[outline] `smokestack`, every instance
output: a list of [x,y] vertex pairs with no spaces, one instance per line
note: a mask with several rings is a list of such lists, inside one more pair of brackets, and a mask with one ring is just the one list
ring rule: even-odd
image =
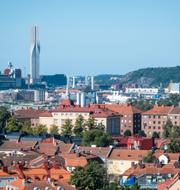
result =
[[72,80],[73,78],[72,84],[72,88],[75,88],[75,77],[73,75]]
[[66,97],[70,96],[69,95],[69,77],[67,75],[67,79],[66,92]]
[[80,95],[79,91],[76,95],[76,104],[79,105],[80,105]]
[[91,90],[94,90],[94,78],[95,77],[91,76]]
[[85,94],[86,93],[82,92],[81,91],[80,102],[81,107],[84,107],[85,105]]

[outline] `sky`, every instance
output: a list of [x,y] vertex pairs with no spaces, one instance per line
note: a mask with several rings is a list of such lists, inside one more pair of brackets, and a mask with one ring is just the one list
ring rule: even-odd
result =
[[0,0],[0,70],[3,70],[7,65],[8,61],[12,61],[14,67],[21,68],[24,75],[29,73],[29,67],[31,27],[36,24],[39,28],[39,38],[41,47],[40,62],[40,74],[54,74],[61,73],[69,75],[86,75],[109,74],[123,74],[140,68],[153,67],[175,66],[180,65],[180,0]]

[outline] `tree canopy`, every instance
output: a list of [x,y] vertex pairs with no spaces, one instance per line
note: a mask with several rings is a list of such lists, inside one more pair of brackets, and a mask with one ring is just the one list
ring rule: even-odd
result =
[[105,147],[103,146],[108,146],[112,143],[112,139],[110,135],[99,129],[93,129],[89,131],[85,131],[83,134],[83,139],[82,141],[83,145],[87,146],[94,145],[100,146]]
[[132,135],[130,130],[127,129],[124,133],[124,136],[131,136]]
[[52,125],[50,129],[50,134],[53,135],[59,135],[59,127],[56,125]]
[[72,120],[70,119],[66,119],[64,125],[62,127],[62,134],[67,136],[71,136],[72,134],[73,125],[72,124]]
[[77,167],[73,173],[70,180],[71,184],[76,186],[77,190],[96,190],[101,189],[107,185],[107,177],[105,168],[97,162],[93,161],[94,162],[91,162],[84,167]]
[[73,133],[77,136],[81,137],[83,132],[85,123],[84,119],[82,115],[79,115],[77,119],[76,120],[73,130]]

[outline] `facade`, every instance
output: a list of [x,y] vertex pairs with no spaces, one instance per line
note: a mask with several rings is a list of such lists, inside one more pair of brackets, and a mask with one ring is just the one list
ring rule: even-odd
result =
[[170,120],[171,120],[171,121],[173,125],[180,126],[180,107],[174,107],[169,113],[168,115]]
[[33,84],[39,82],[40,78],[39,72],[40,70],[40,45],[38,37],[38,30],[37,26],[34,26],[32,29],[32,35],[30,51],[30,83]]
[[150,137],[152,136],[154,131],[158,132],[161,137],[163,133],[163,125],[166,124],[167,120],[169,117],[169,115],[168,115],[173,109],[173,107],[169,106],[159,106],[155,105],[151,110],[146,111],[142,113],[142,128],[148,137]]
[[59,126],[59,131],[61,134],[61,128],[65,123],[66,120],[69,119],[71,120],[73,125],[74,125],[79,115],[83,116],[84,120],[88,120],[90,117],[94,118],[97,125],[103,125],[105,129],[106,132],[113,135],[119,135],[120,133],[120,116],[118,113],[100,108],[98,105],[93,105],[81,107],[76,105],[72,105],[70,101],[69,100],[65,100],[60,106],[55,109],[50,111],[51,112],[42,113],[39,117],[39,123],[47,126],[48,130],[52,127],[50,126],[55,125]]
[[122,114],[121,123],[121,132],[122,136],[126,130],[130,130],[132,134],[137,134],[140,129],[141,131],[141,111],[136,108],[133,106],[126,104],[106,104],[101,106],[104,107],[112,111],[119,113],[121,116]]
[[134,165],[138,163],[139,163],[139,161],[143,159],[143,157],[147,155],[148,154],[148,150],[136,150],[118,149],[113,149],[107,161],[107,172],[110,177],[115,177],[119,178],[123,173]]

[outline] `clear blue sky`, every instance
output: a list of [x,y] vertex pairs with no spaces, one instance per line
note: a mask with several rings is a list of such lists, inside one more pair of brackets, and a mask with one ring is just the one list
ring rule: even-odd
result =
[[0,71],[6,66],[7,62],[11,60],[16,67],[26,68],[26,73],[29,73],[29,60],[30,32],[31,26],[35,24],[39,26],[40,32],[41,54],[41,72],[46,74],[63,73],[71,75],[85,74],[89,74],[93,75],[103,73],[122,74],[139,68],[159,66],[173,66],[180,65],[180,0],[0,0]]

